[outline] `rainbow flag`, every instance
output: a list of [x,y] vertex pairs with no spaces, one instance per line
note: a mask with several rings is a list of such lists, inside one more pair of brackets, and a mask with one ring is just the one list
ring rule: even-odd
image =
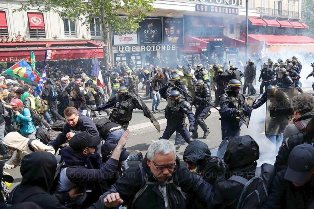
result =
[[36,72],[32,70],[32,67],[25,61],[27,60],[22,60],[20,61],[9,68],[3,73],[7,73],[6,74],[16,78],[35,85],[40,81],[40,78]]

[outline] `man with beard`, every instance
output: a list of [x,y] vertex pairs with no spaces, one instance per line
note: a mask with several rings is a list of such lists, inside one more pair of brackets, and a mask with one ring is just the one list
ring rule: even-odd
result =
[[[214,202],[214,192],[212,186],[204,181],[201,177],[196,174],[190,173],[185,166],[180,166],[180,162],[176,159],[175,148],[173,144],[167,140],[159,140],[154,142],[149,146],[147,154],[143,162],[137,167],[128,169],[122,177],[118,179],[108,192],[101,196],[107,208],[117,207],[123,203],[129,208],[144,209],[154,209],[158,208],[163,209],[184,209],[191,208],[194,202],[198,201],[208,206],[206,207],[211,209]],[[189,199],[192,195],[193,199]]]

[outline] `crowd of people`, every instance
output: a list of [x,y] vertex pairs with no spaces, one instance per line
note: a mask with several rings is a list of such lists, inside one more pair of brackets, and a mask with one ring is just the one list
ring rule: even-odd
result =
[[[100,84],[97,76],[90,76],[80,68],[74,69],[75,74],[60,70],[52,71],[53,65],[39,95],[31,85],[0,76],[0,156],[0,178],[2,179],[0,201],[0,208],[31,208],[56,209],[67,208],[80,209],[121,208],[125,206],[129,209],[240,209],[248,208],[275,209],[314,209],[314,112],[314,100],[312,95],[303,92],[300,81],[302,64],[295,56],[285,61],[278,59],[277,64],[270,59],[262,65],[260,76],[260,96],[255,100],[256,91],[253,84],[258,70],[253,61],[249,59],[243,71],[232,65],[223,67],[219,65],[178,66],[174,69],[149,66],[136,72],[127,66],[120,65],[103,74],[105,84]],[[161,98],[167,100],[164,113],[167,120],[166,127],[160,138],[150,144],[144,158],[141,154],[131,155],[125,147],[130,133],[128,127],[135,109],[140,109],[159,131],[160,127],[154,116],[159,111]],[[260,151],[259,145],[250,135],[241,135],[240,130],[243,124],[249,125],[250,117],[253,110],[260,107],[267,102],[267,111],[265,135],[277,147],[275,165],[263,164],[260,171],[257,167]],[[220,114],[222,142],[215,157],[207,146],[202,140],[208,138],[210,134],[209,128],[205,121],[210,116],[212,108],[216,108]],[[22,177],[21,183],[9,191],[6,185],[14,180],[2,169],[11,169],[19,166]],[[139,82],[146,98],[152,100],[151,108],[147,107],[139,95]],[[186,143],[188,144],[183,154],[183,159],[178,158],[177,148]],[[176,132],[175,143],[170,142],[169,138]],[[51,130],[58,131],[56,137],[50,135]],[[198,125],[202,130],[203,135],[199,137]],[[103,110],[109,117],[103,116]],[[307,76],[313,76],[313,72]]]

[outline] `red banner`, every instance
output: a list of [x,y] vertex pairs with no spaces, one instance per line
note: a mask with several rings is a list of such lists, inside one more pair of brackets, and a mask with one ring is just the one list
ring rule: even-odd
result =
[[45,29],[45,27],[44,18],[42,13],[28,13],[29,28],[32,29]]
[[4,11],[0,11],[0,29],[5,29],[9,26],[7,26],[6,13]]

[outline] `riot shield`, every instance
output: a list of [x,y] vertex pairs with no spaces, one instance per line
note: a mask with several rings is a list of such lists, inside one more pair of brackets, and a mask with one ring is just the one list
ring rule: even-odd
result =
[[153,124],[155,128],[156,128],[159,133],[160,131],[160,125],[159,123],[155,118],[153,114],[143,101],[140,96],[139,96],[133,92],[132,96],[136,99],[141,106],[145,116],[150,119],[150,120]]
[[293,112],[292,108],[291,103],[292,98],[298,94],[298,92],[296,88],[277,88],[275,89],[271,89],[267,90],[266,114],[265,125],[265,134],[270,135],[278,135],[284,132],[284,130],[288,124],[290,119],[291,119]]

